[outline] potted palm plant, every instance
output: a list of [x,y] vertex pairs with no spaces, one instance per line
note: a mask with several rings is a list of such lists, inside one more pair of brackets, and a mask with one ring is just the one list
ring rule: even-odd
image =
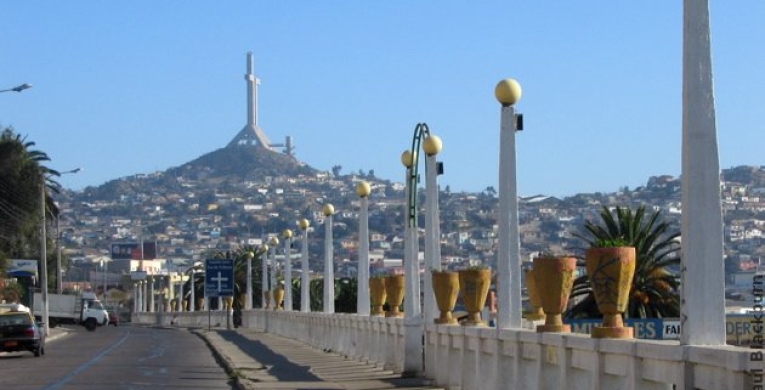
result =
[[468,313],[468,317],[464,324],[467,326],[486,326],[487,324],[481,317],[481,311],[485,305],[491,282],[491,269],[486,266],[480,265],[476,266],[472,266],[466,269],[458,271],[460,289],[466,309]]
[[459,292],[459,277],[458,273],[446,270],[442,270],[432,269],[432,284],[438,308],[440,312],[440,317],[433,320],[437,324],[456,324],[458,320],[453,317],[452,313],[456,304],[457,299]]
[[[680,316],[679,292],[680,244],[678,240],[680,233],[675,224],[665,220],[659,211],[648,214],[645,207],[641,206],[634,210],[617,206],[613,209],[604,206],[600,213],[600,221],[585,221],[583,233],[574,235],[585,241],[587,247],[595,247],[598,240],[622,238],[631,246],[635,246],[636,256],[636,264],[626,311],[624,313],[624,318],[668,318]],[[572,297],[582,298],[566,314],[566,318],[596,318],[601,316],[587,273],[575,279]],[[579,266],[586,267],[583,261]]]
[[542,255],[533,259],[534,268],[533,275],[539,297],[545,316],[545,324],[537,326],[537,332],[570,332],[570,326],[563,323],[562,314],[566,309],[574,281],[577,260],[574,256],[562,255]]

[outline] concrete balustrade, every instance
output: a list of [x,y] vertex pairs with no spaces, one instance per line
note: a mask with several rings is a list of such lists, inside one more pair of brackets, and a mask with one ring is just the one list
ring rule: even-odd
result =
[[[588,389],[592,388],[650,390],[689,389],[713,390],[754,388],[749,372],[762,362],[750,361],[751,349],[729,346],[682,346],[676,341],[595,339],[583,334],[537,333],[532,330],[517,330],[439,325],[425,324],[425,376],[441,386],[452,389],[504,388],[511,382],[515,389],[539,390],[558,389]],[[319,349],[328,350],[370,363],[375,366],[399,372],[404,371],[405,333],[404,318],[367,317],[350,314],[309,313],[266,310],[250,310],[243,313],[244,327],[268,332],[303,342]],[[225,312],[219,311],[205,312],[182,312],[160,315],[156,313],[136,313],[133,320],[142,323],[194,327],[207,327],[210,320],[213,325],[226,323]]]

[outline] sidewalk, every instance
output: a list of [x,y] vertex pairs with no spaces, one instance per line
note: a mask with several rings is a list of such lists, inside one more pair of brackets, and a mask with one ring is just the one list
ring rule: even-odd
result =
[[439,389],[430,385],[430,381],[422,378],[404,378],[400,375],[331,353],[321,351],[296,341],[265,333],[244,329],[242,330],[194,330],[194,332],[207,341],[231,374],[235,378],[239,389],[252,390],[256,389],[293,390],[324,389],[368,390],[377,389],[407,389],[414,390]]

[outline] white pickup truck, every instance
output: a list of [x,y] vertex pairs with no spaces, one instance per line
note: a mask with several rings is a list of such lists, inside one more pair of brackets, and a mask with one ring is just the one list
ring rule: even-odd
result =
[[[90,331],[94,330],[99,326],[103,326],[108,324],[109,320],[108,314],[104,307],[93,292],[83,292],[79,295],[57,294],[48,294],[48,312],[49,326],[54,327],[61,323],[71,323],[83,325]],[[33,309],[36,318],[41,319],[43,310],[42,299],[42,293],[34,292]]]

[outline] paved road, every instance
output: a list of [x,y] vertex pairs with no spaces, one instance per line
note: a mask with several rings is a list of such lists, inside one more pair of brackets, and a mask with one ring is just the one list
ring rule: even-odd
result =
[[166,328],[133,326],[101,327],[94,332],[87,332],[81,327],[70,326],[64,329],[54,329],[52,338],[46,348],[46,356],[37,359],[28,353],[0,354],[0,389],[26,390],[113,389],[201,389],[290,390],[333,389],[341,390],[404,389],[414,390],[437,389],[421,378],[403,378],[398,374],[306,346],[296,341],[265,333],[244,329],[239,330]]
[[119,389],[232,389],[234,382],[226,373],[225,369],[217,362],[209,347],[202,338],[184,329],[160,329],[125,326],[117,327],[100,327],[94,332],[88,332],[80,327],[70,326],[65,336],[53,339],[46,347],[46,355],[38,359],[27,353],[16,353],[0,356],[0,389],[24,390],[29,389],[60,390]]

